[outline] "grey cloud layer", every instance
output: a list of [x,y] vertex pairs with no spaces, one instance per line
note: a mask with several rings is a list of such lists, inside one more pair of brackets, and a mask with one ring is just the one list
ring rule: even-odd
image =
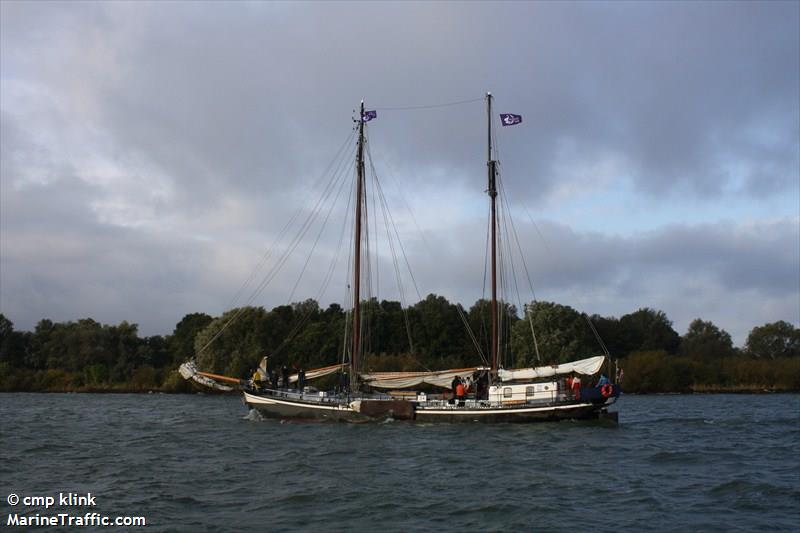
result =
[[[254,257],[247,250],[267,243],[350,132],[351,111],[362,97],[380,110],[372,145],[385,149],[380,156],[411,191],[422,186],[462,187],[485,180],[481,103],[406,113],[385,108],[479,97],[489,88],[498,96],[498,112],[523,112],[524,134],[503,137],[504,177],[524,201],[545,206],[556,200],[550,193],[606,161],[614,161],[612,179],[629,180],[640,194],[679,203],[686,194],[715,205],[734,195],[760,199],[798,193],[800,140],[798,3],[780,3],[594,4],[214,3],[1,3],[0,32],[1,194],[2,310],[24,328],[45,315],[64,320],[87,314],[106,321],[127,319],[141,323],[145,332],[167,332],[185,311],[221,311]],[[798,262],[797,213],[776,213],[776,220],[686,227],[680,223],[630,238],[584,234],[558,224],[546,229],[561,252],[542,261],[539,281],[562,297],[597,286],[598,312],[620,313],[641,305],[662,306],[678,322],[686,312],[672,297],[694,279],[707,280],[707,292],[697,295],[697,308],[741,336],[744,327],[780,318],[798,321]],[[476,293],[474,276],[437,276],[446,259],[430,275],[428,290],[466,301]],[[746,294],[766,304],[735,320],[718,310],[727,293]],[[457,246],[449,250],[453,268],[460,272],[475,255]],[[471,220],[460,220],[441,230],[450,236]],[[408,192],[415,207],[425,203]]]

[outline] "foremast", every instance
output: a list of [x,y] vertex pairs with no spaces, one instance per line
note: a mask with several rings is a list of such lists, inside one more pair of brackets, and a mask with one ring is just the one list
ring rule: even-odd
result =
[[492,149],[492,94],[488,91],[486,96],[487,104],[487,148],[488,186],[487,192],[490,198],[491,206],[490,222],[491,228],[491,287],[492,293],[490,307],[492,332],[491,345],[491,381],[496,378],[498,370],[498,350],[499,344],[497,290],[497,259],[496,255],[497,243],[497,232],[496,199],[497,195],[496,182],[496,162],[493,158]]
[[360,360],[361,323],[360,316],[360,292],[361,270],[361,240],[364,194],[364,134],[365,112],[364,100],[361,100],[358,126],[359,130],[356,162],[357,174],[357,179],[355,209],[354,261],[353,286],[354,291],[353,314],[352,346],[350,376],[350,390],[355,391],[358,386],[358,376]]

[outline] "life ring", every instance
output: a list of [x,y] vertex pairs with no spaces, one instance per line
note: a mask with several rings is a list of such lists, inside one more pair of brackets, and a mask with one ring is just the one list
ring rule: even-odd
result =
[[613,386],[610,384],[604,384],[601,389],[601,393],[603,397],[608,398],[612,396],[613,394]]

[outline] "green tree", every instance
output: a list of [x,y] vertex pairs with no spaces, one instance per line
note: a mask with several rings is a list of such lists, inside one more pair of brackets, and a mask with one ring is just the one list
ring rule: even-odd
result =
[[459,315],[459,309],[445,298],[434,294],[430,294],[409,309],[409,317],[412,327],[412,337],[414,341],[416,351],[422,355],[422,363],[429,368],[445,368],[451,365],[461,365],[470,362],[476,362],[477,356]]
[[[514,325],[512,335],[512,350],[519,355],[519,361],[529,365],[562,363],[597,354],[601,350],[584,316],[571,307],[551,302],[542,301],[529,303],[525,316]],[[534,333],[542,362],[536,360],[533,338]],[[533,328],[533,335],[531,331],[531,324]]]
[[268,314],[263,307],[246,307],[231,309],[210,323],[195,336],[195,350],[198,366],[204,370],[236,377],[245,377],[249,370],[256,367],[261,357],[267,354],[267,348],[269,344]]
[[672,324],[664,312],[646,308],[641,308],[635,312],[620,317],[620,327],[623,331],[621,344],[622,348],[620,355],[625,355],[634,351],[645,351],[662,350],[673,354],[677,352],[680,344],[680,335],[673,329]]
[[655,351],[634,352],[627,357],[624,362],[625,377],[622,385],[626,392],[639,393],[689,392],[694,380],[693,369],[688,359],[674,356],[663,350],[653,350]]
[[599,335],[612,357],[620,357],[626,354],[625,338],[624,331],[620,323],[620,320],[614,317],[605,317],[600,315],[594,314],[590,318]]
[[722,330],[709,321],[704,321],[698,318],[691,322],[686,334],[683,336],[680,347],[680,352],[684,355],[697,359],[711,359],[731,356],[736,354],[730,335],[726,331]]
[[13,323],[2,314],[0,314],[0,363],[5,362],[11,367],[20,367],[24,365],[30,349],[31,333],[14,331]]
[[194,343],[197,333],[206,327],[214,318],[204,313],[191,313],[184,316],[176,325],[171,336],[168,338],[168,347],[172,362],[179,364],[194,357],[195,353],[194,348]]
[[745,345],[748,353],[754,356],[773,359],[788,357],[800,357],[800,330],[784,320],[753,328],[749,334]]

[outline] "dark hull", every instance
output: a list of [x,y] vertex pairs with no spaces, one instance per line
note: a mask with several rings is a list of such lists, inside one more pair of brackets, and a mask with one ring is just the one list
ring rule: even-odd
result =
[[478,409],[417,409],[416,414],[416,421],[436,423],[440,422],[453,423],[470,422],[499,423],[523,423],[546,422],[565,420],[594,420],[599,418],[604,409],[601,405],[587,404],[537,407]]
[[351,402],[344,399],[320,401],[313,399],[309,400],[296,396],[244,392],[244,401],[250,407],[256,409],[265,417],[285,419],[308,419],[342,421],[377,421],[389,418],[400,420],[413,420],[426,423],[453,423],[474,422],[497,423],[528,423],[567,420],[595,420],[601,418],[616,420],[614,413],[607,413],[607,403],[583,402],[536,406],[531,405],[483,407],[429,407],[405,400],[361,399]]
[[305,401],[300,398],[282,397],[273,395],[244,392],[244,400],[246,405],[257,410],[261,414],[266,417],[285,419],[313,419],[339,421],[363,421],[370,418],[353,410],[346,401],[333,401],[327,402]]

